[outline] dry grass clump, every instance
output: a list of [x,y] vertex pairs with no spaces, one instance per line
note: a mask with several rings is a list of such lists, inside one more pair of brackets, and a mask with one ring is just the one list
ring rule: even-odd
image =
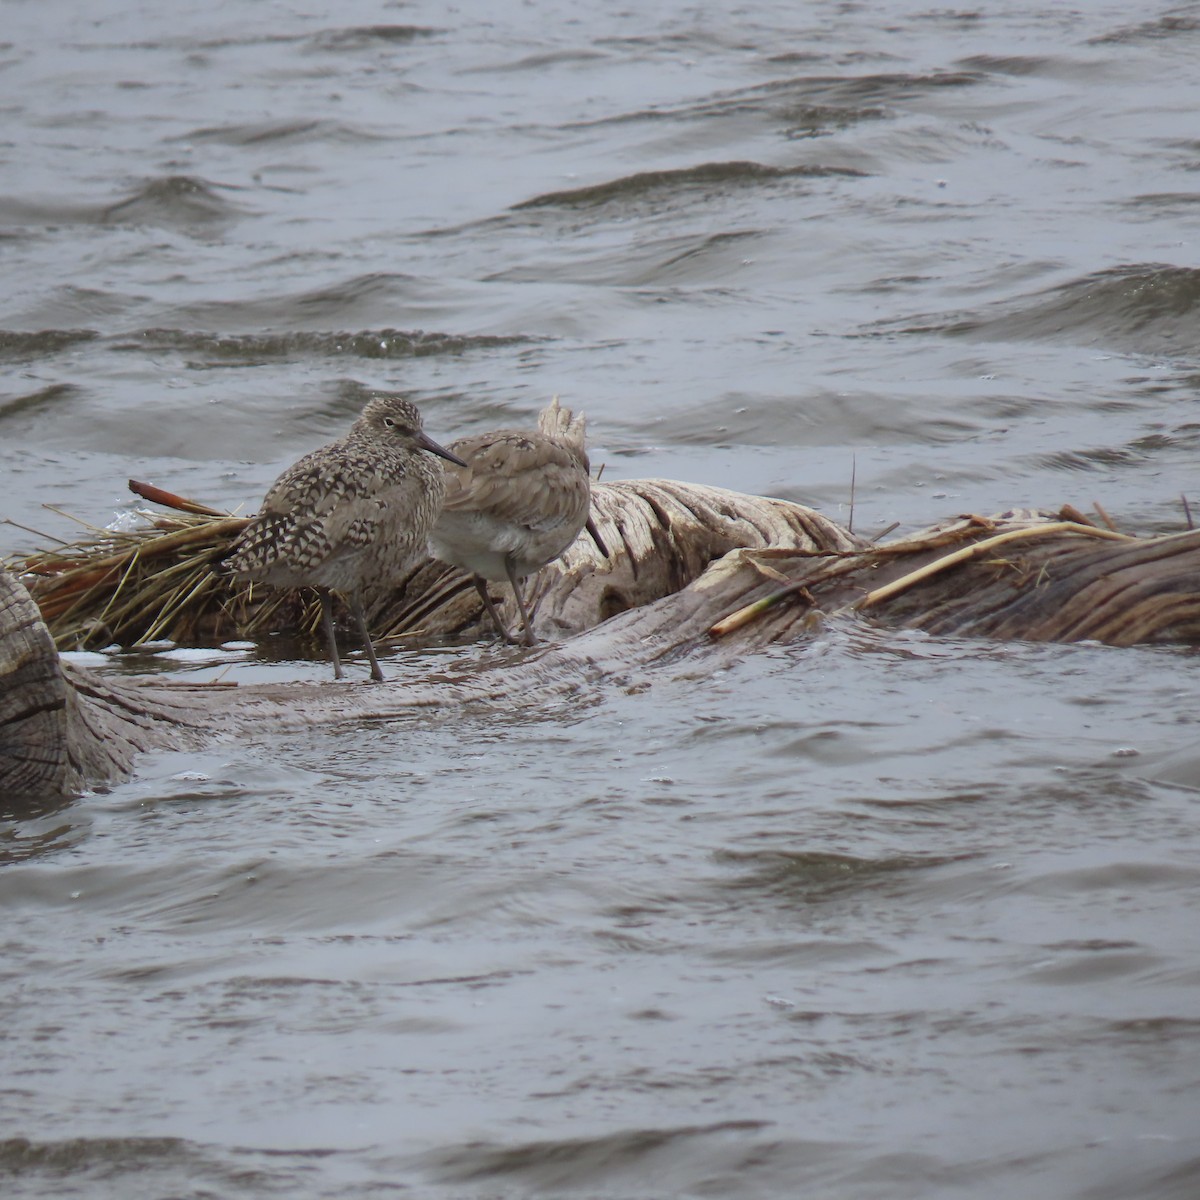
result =
[[[250,518],[223,512],[144,483],[129,480],[131,491],[172,511],[142,510],[143,524],[130,529],[103,529],[85,524],[87,536],[0,562],[0,566],[23,580],[60,649],[88,649],[111,645],[134,646],[164,640],[186,644],[201,644],[280,631],[317,637],[321,616],[319,600],[311,589],[283,589],[232,581],[213,571]],[[448,567],[428,562],[412,573],[415,602],[401,580],[373,622],[382,638],[409,636],[438,610],[447,608],[455,628],[465,622],[453,600],[465,588],[462,577],[446,582]]]
[[134,645],[165,639],[182,642],[225,637],[235,630],[250,631],[270,619],[272,609],[293,601],[286,593],[255,596],[249,587],[234,589],[212,569],[249,518],[231,515],[130,480],[131,490],[175,510],[170,512],[144,511],[144,524],[122,531],[87,526],[87,536],[5,561],[4,567],[23,579],[60,648],[93,648],[111,644]]

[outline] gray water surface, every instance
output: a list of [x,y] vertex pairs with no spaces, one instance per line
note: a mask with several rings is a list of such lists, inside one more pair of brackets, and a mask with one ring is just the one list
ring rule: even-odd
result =
[[[1191,651],[940,640],[844,622],[719,671],[688,659],[591,684],[558,704],[539,698],[143,758],[131,782],[66,803],[0,803],[0,1187],[11,1197],[758,1197],[1187,1200],[1200,1193],[1200,758],[1198,662]],[[1102,505],[1130,533],[1182,528],[1181,493],[1197,504],[1200,437],[1200,4],[994,4],[970,10],[905,3],[592,4],[129,4],[7,3],[0,55],[0,262],[0,517],[67,539],[79,528],[47,503],[100,525],[132,514],[129,475],[217,504],[253,508],[279,469],[350,423],[360,384],[407,390],[439,439],[532,420],[551,394],[586,412],[604,479],[669,476],[798,500],[845,520],[863,532],[1018,506]],[[239,679],[325,679],[329,668],[283,640],[257,648],[160,647],[93,657],[104,671]],[[482,644],[392,653],[394,678],[465,671],[507,652]],[[4,553],[45,539],[0,525]]]

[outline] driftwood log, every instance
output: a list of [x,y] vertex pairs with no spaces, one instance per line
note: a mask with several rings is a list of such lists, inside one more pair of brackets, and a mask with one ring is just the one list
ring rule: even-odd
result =
[[[539,706],[608,676],[639,687],[683,659],[688,671],[710,670],[766,645],[813,636],[824,616],[841,613],[942,635],[1074,641],[1092,639],[1122,646],[1145,642],[1200,644],[1200,530],[1141,539],[1032,511],[993,518],[968,517],[890,542],[868,543],[802,505],[657,479],[596,486],[592,513],[608,555],[585,536],[539,576],[528,600],[544,645],[430,684],[212,685],[110,678],[63,661],[39,604],[55,611],[55,579],[42,556],[30,556],[32,595],[14,573],[0,571],[0,789],[30,796],[65,795],[128,775],[137,754],[159,747],[189,748],[229,736],[400,715],[416,708],[469,703]],[[393,593],[373,598],[374,624],[381,633],[442,637],[474,630],[482,613],[467,580],[428,563]],[[204,535],[218,546],[236,534],[239,519],[211,513]],[[232,629],[255,605],[224,597],[219,610]],[[126,562],[105,585],[115,592],[130,575]],[[162,571],[179,569],[163,551]],[[147,613],[147,629],[161,625]]]

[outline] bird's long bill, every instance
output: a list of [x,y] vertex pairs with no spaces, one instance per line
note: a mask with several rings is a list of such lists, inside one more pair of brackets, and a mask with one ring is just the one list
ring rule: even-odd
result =
[[469,465],[456,455],[439,444],[421,430],[416,439],[421,448],[457,465],[465,468]]

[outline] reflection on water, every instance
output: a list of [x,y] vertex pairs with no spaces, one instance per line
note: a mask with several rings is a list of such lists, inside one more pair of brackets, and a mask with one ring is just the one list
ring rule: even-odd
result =
[[[950,642],[835,623],[812,640],[715,672],[685,657],[636,680],[600,679],[567,706],[547,698],[148,756],[131,782],[73,802],[0,804],[5,1062],[0,1170],[6,1196],[373,1196],[399,1187],[445,1197],[497,1195],[1172,1198],[1200,1189],[1191,1068],[1197,1049],[1195,660],[1188,652]],[[585,409],[604,478],[658,474],[801,499],[844,518],[854,473],[856,529],[1027,505],[1102,504],[1126,530],[1177,529],[1196,483],[1195,69],[1200,26],[1181,8],[990,6],[981,11],[753,3],[736,14],[667,3],[648,13],[500,4],[480,13],[348,3],[333,16],[220,0],[195,12],[96,4],[66,38],[39,6],[9,6],[5,52],[11,170],[1,188],[0,465],[10,478],[0,516],[70,538],[52,502],[101,525],[131,505],[130,474],[215,504],[254,506],[280,467],[345,427],[358,385],[403,387],[444,437],[530,420],[550,394]],[[326,668],[285,639],[265,646],[102,655],[99,670],[242,679],[322,678]],[[491,652],[470,645],[392,659],[410,677]],[[6,552],[32,537],[9,525]]]

